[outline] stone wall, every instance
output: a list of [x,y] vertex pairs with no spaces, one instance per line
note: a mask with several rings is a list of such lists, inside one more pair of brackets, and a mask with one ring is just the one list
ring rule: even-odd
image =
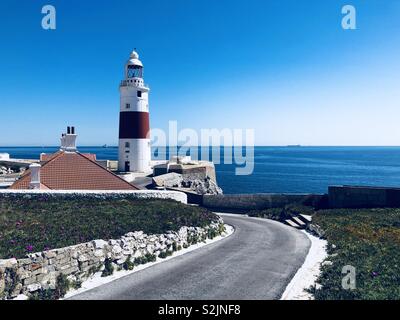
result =
[[327,195],[319,194],[227,194],[223,195],[203,195],[202,205],[207,208],[217,211],[226,212],[245,212],[251,210],[278,207],[282,207],[288,204],[295,203],[299,203],[316,207],[322,207],[326,205],[327,201]]
[[97,240],[68,247],[30,254],[22,259],[14,259],[0,260],[0,298],[5,299],[14,298],[21,294],[29,296],[42,290],[57,289],[57,278],[60,274],[65,275],[71,284],[81,283],[94,273],[105,269],[105,261],[112,265],[114,269],[123,268],[128,262],[132,265],[151,261],[158,257],[165,257],[173,252],[189,246],[200,241],[220,235],[223,230],[223,221],[220,219],[203,228],[195,227],[183,227],[177,232],[172,231],[165,234],[146,235],[141,231],[127,233],[118,240]]
[[115,199],[121,198],[132,199],[170,199],[187,204],[187,196],[182,192],[174,191],[154,190],[112,191],[106,191],[74,190],[69,191],[61,190],[9,190],[0,190],[0,201],[2,197],[17,197],[40,198],[44,196],[49,197],[76,198],[93,198],[108,199],[106,198]]
[[369,187],[353,186],[329,186],[329,206],[333,208],[360,208],[383,207],[400,207],[400,188]]

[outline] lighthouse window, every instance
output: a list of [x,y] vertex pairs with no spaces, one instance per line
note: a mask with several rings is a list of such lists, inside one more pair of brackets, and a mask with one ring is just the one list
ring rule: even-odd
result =
[[130,143],[128,142],[125,143],[125,148],[130,148]]
[[142,92],[141,91],[137,91],[137,97],[142,97]]
[[128,102],[126,105],[126,109],[130,109],[130,104]]

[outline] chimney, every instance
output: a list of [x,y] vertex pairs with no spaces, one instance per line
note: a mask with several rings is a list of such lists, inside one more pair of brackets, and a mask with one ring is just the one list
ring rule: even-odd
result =
[[40,171],[41,165],[36,163],[32,163],[29,167],[31,174],[30,189],[40,189],[40,183],[41,185],[40,178]]
[[68,126],[67,128],[67,132],[66,134],[62,134],[61,141],[61,146],[60,150],[62,151],[71,152],[76,152],[76,140],[77,136],[75,133],[75,127],[72,127]]

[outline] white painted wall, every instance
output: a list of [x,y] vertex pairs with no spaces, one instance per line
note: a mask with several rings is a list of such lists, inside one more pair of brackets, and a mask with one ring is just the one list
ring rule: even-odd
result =
[[46,195],[58,197],[65,197],[63,196],[80,198],[88,197],[88,198],[92,197],[99,198],[97,197],[116,198],[123,198],[152,199],[171,199],[182,203],[187,204],[187,196],[185,193],[177,191],[151,190],[106,190],[102,191],[98,190],[26,190],[14,190],[7,189],[3,190],[0,190],[0,197],[15,196],[21,196],[32,195],[33,197],[36,195]]
[[9,160],[10,158],[9,154],[7,153],[0,153],[0,160]]
[[[152,172],[151,163],[151,154],[150,139],[119,139],[119,156],[118,167],[119,171],[125,171],[125,162],[128,161],[130,162],[130,172]],[[125,147],[127,141],[131,147],[128,148]]]

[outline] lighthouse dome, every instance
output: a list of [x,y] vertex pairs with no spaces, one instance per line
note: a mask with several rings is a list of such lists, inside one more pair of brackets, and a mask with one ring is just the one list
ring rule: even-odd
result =
[[130,55],[130,58],[127,63],[128,67],[129,65],[134,66],[139,66],[143,67],[143,65],[141,61],[139,60],[139,56],[137,52],[134,50],[133,50]]
[[137,50],[133,50],[130,55],[130,58],[133,59],[139,59],[139,56],[137,52],[135,51]]

